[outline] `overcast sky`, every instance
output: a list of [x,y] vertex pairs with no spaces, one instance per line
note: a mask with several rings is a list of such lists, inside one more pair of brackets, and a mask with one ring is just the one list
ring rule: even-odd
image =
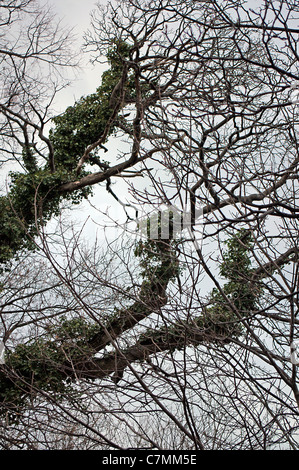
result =
[[71,24],[76,25],[84,29],[87,24],[88,26],[89,18],[89,12],[93,9],[97,2],[96,0],[48,0],[48,4],[53,5],[58,14],[63,17]]
[[[80,48],[83,43],[83,36],[85,32],[90,26],[90,14],[92,10],[96,8],[97,3],[103,4],[108,3],[104,0],[97,1],[95,0],[47,0],[48,5],[52,7],[53,12],[57,14],[57,18],[61,19],[64,26],[72,28],[77,38],[77,48]],[[88,62],[88,56],[86,56],[82,71],[72,86],[61,95],[59,100],[59,104],[62,111],[68,105],[72,105],[75,99],[77,99],[81,96],[94,92],[96,88],[100,85],[100,80],[101,74],[104,69],[100,64],[93,66]]]

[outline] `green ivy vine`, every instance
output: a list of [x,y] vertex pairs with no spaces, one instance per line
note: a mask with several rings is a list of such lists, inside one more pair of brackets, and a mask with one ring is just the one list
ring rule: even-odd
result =
[[99,329],[97,325],[79,317],[70,319],[63,317],[58,322],[47,327],[44,335],[37,339],[33,338],[24,344],[20,344],[12,351],[6,353],[5,362],[5,369],[0,374],[0,394],[1,412],[7,414],[13,419],[17,419],[17,415],[21,412],[38,390],[54,394],[56,399],[62,399],[67,392],[70,396],[74,391],[69,371],[73,363],[84,358],[89,358],[94,351],[89,345],[88,340],[92,338]]
[[[79,317],[70,318],[62,317],[60,320],[45,327],[43,336],[33,338],[24,344],[20,344],[13,350],[6,354],[5,365],[0,374],[0,399],[2,413],[7,413],[13,420],[25,407],[38,390],[54,394],[56,399],[62,399],[66,396],[71,397],[74,392],[72,372],[72,366],[90,359],[96,351],[93,344],[94,338],[104,333],[98,324]],[[170,351],[182,348],[186,344],[196,344],[206,338],[211,342],[223,341],[226,336],[229,341],[240,336],[243,330],[241,320],[250,314],[255,308],[259,291],[249,282],[252,272],[250,253],[253,241],[249,232],[240,231],[227,241],[227,250],[224,255],[220,270],[222,276],[226,277],[227,281],[222,288],[222,292],[214,288],[210,295],[208,305],[192,322],[192,334],[182,342],[181,335],[185,337],[184,322],[154,330],[150,329],[140,336],[138,341],[140,345],[150,345],[155,339],[159,342],[164,341]],[[141,295],[149,300],[147,289],[149,285],[159,284],[166,288],[168,281],[177,277],[179,267],[177,259],[174,263],[174,252],[177,240],[143,240],[136,245],[135,255],[140,258],[143,278],[146,284],[141,286]],[[108,318],[106,328],[112,325],[114,330],[120,315],[119,311],[117,316]],[[133,313],[128,306],[126,314],[130,316],[138,314],[134,309]],[[138,301],[135,306],[143,308],[143,314],[147,307]],[[225,296],[229,298],[231,302],[226,301]]]
[[[62,193],[59,189],[62,184],[76,180],[78,176],[75,171],[79,160],[88,145],[98,140],[104,130],[112,111],[109,101],[111,93],[121,76],[124,58],[128,57],[130,49],[126,43],[115,41],[114,47],[109,51],[107,56],[110,67],[102,76],[102,82],[94,94],[83,97],[72,106],[68,107],[65,112],[53,119],[54,127],[50,130],[49,137],[54,152],[55,172],[48,163],[41,167],[38,166],[38,160],[33,147],[29,145],[23,145],[22,156],[25,173],[15,172],[10,173],[10,185],[8,195],[0,197],[0,260],[1,270],[9,268],[9,261],[25,250],[35,250],[35,245],[31,239],[37,234],[37,227],[59,214],[62,200],[67,200],[76,205],[93,192],[90,187],[68,193]],[[92,164],[100,162],[95,157],[97,153],[93,153],[88,163]],[[127,85],[128,91],[133,89],[132,79],[129,75]],[[86,175],[90,172],[84,168],[80,173],[81,177]],[[107,137],[114,131],[114,125],[112,125]]]
[[[223,255],[223,259],[220,265],[220,275],[227,280],[221,289],[213,288],[207,299],[207,305],[199,315],[193,319],[193,328],[195,332],[194,338],[190,335],[190,344],[196,344],[197,337],[202,338],[206,335],[209,341],[218,341],[222,342],[226,336],[230,341],[234,338],[240,337],[244,330],[242,322],[256,308],[257,300],[261,292],[259,287],[251,282],[253,271],[250,254],[253,244],[253,239],[250,232],[242,229],[225,242],[227,249]],[[141,344],[157,339],[165,338],[165,342],[169,345],[170,350],[180,349],[180,340],[181,334],[185,334],[183,322],[180,329],[177,324],[152,331],[147,331],[140,339]]]

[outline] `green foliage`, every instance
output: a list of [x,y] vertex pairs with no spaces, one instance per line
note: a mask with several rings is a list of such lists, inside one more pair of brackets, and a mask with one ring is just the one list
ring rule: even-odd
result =
[[[149,330],[139,337],[140,344],[145,346],[157,342],[166,342],[169,352],[183,348],[188,344],[197,344],[205,341],[223,344],[225,340],[230,341],[234,338],[239,338],[243,331],[242,320],[255,308],[258,296],[262,292],[249,281],[252,272],[250,254],[253,243],[252,237],[248,231],[241,230],[226,242],[227,249],[223,256],[223,261],[220,267],[220,274],[228,280],[220,290],[214,288],[209,296],[209,305],[196,317],[192,321],[190,335],[185,335],[189,325],[183,322],[163,327],[156,330]],[[148,271],[147,264],[151,259],[159,259],[159,252],[163,253],[163,245],[156,244],[154,247],[152,242],[138,244],[135,254],[143,257],[145,273]],[[181,341],[184,336],[185,342]]]
[[[28,400],[36,394],[39,390],[54,394],[56,399],[62,399],[66,396],[71,397],[74,391],[72,369],[94,356],[95,351],[92,345],[94,337],[101,334],[102,330],[98,325],[88,322],[81,317],[69,319],[64,317],[57,323],[46,326],[44,336],[32,339],[28,343],[19,345],[6,356],[5,371],[0,372],[0,400],[3,412],[14,415],[20,412],[28,404]],[[188,325],[184,325],[184,321],[155,330],[149,330],[139,337],[139,344],[146,347],[156,340],[157,344],[164,341],[170,351],[182,348],[186,345],[205,341],[216,342],[238,338],[242,333],[241,321],[255,306],[259,292],[248,281],[252,271],[249,252],[252,246],[252,240],[249,234],[240,231],[227,242],[227,248],[220,268],[221,274],[226,276],[228,281],[223,287],[222,291],[215,289],[211,292],[209,305],[192,323],[190,336],[186,335]],[[134,254],[139,257],[144,279],[140,293],[141,302],[136,302],[123,313],[130,318],[142,313],[142,317],[151,311],[151,296],[156,295],[158,291],[155,286],[162,286],[162,290],[166,289],[168,281],[178,275],[179,266],[175,253],[176,240],[147,240],[138,242]],[[122,310],[116,310],[115,317],[108,317],[107,328],[112,324],[117,332],[117,321],[122,322]],[[225,295],[229,298],[230,302],[226,300]],[[150,285],[153,290],[149,293]],[[182,334],[185,339],[182,343]]]
[[29,398],[35,395],[37,390],[54,393],[56,399],[63,398],[65,393],[72,394],[73,390],[72,383],[66,370],[71,368],[73,363],[80,359],[89,357],[93,352],[87,341],[92,338],[98,330],[98,326],[88,322],[82,318],[75,318],[71,319],[61,318],[58,324],[49,326],[44,337],[34,338],[25,344],[19,344],[14,351],[7,354],[5,360],[5,367],[12,372],[8,374],[0,373],[0,403],[2,403],[2,412],[8,412],[13,415],[19,412],[27,403]]
[[42,210],[42,215],[43,221],[48,221],[54,215],[58,215],[60,211],[60,202],[64,199],[70,200],[74,204],[78,204],[83,198],[87,197],[90,192],[89,188],[65,194],[61,193],[59,189],[62,184],[74,180],[76,176],[64,169],[53,173],[47,168],[38,170],[34,173],[23,174],[19,173],[11,173],[11,185],[10,196],[13,208],[21,217],[29,223],[35,218],[36,207]]
[[64,168],[72,172],[76,167],[80,158],[84,153],[87,146],[97,141],[104,131],[107,120],[109,117],[109,109],[107,102],[103,103],[101,93],[98,92],[83,98],[76,102],[74,106],[68,107],[66,111],[61,115],[53,119],[53,121],[56,127],[50,131],[50,136],[54,149],[55,161],[57,168]]
[[0,264],[4,265],[23,250],[31,250],[35,249],[35,245],[32,239],[37,233],[38,226],[48,221],[51,217],[59,214],[60,210],[60,204],[63,199],[68,199],[74,204],[78,204],[81,200],[89,194],[90,190],[83,189],[72,193],[62,194],[59,190],[59,186],[65,182],[70,181],[71,175],[65,170],[58,171],[52,174],[49,169],[40,169],[32,173],[11,173],[11,182],[9,195],[0,197]]
[[179,263],[175,254],[176,240],[150,240],[140,241],[137,244],[134,252],[135,256],[140,258],[139,264],[142,269],[141,273],[142,277],[150,280],[151,282],[155,277],[158,282],[167,284],[169,281],[175,279],[179,273]]
[[[53,119],[55,126],[50,132],[50,136],[54,149],[55,162],[58,168],[62,167],[70,171],[75,169],[80,158],[84,153],[87,146],[97,141],[102,135],[113,110],[109,103],[110,96],[115,86],[121,78],[123,66],[122,59],[129,56],[129,46],[124,43],[116,43],[115,47],[110,50],[107,56],[110,66],[109,70],[105,71],[102,76],[102,83],[93,94],[81,98],[72,106],[68,107],[66,111]],[[115,129],[112,125],[108,135]]]
[[30,238],[26,236],[26,230],[23,225],[23,221],[19,219],[12,209],[10,201],[7,196],[0,197],[0,238],[1,242],[0,247],[0,260],[2,264],[7,263],[17,252],[27,248],[32,248]]
[[230,239],[225,242],[228,248],[226,252],[223,256],[223,261],[220,267],[220,274],[224,277],[228,279],[235,280],[240,280],[240,276],[243,277],[250,273],[251,261],[248,253],[253,244],[252,236],[248,230],[242,229]]
[[[254,310],[259,292],[255,285],[250,281],[250,276],[252,272],[250,255],[250,250],[254,244],[250,232],[245,230],[241,230],[226,242],[227,250],[223,256],[223,261],[220,267],[220,274],[229,281],[223,285],[222,291],[214,288],[210,295],[210,307],[207,308],[204,320],[204,324],[215,329],[220,328],[223,332],[223,327],[227,328],[231,335],[240,335],[242,331],[240,322],[240,318],[245,317]],[[238,312],[238,317],[235,312]]]
[[30,146],[26,145],[24,145],[22,152],[22,156],[24,165],[26,169],[29,173],[32,173],[38,170],[37,161],[36,157],[33,150]]
[[[68,200],[73,204],[78,204],[84,198],[91,194],[92,189],[86,188],[68,193],[61,193],[59,188],[64,183],[76,180],[77,176],[75,170],[79,160],[88,145],[94,143],[102,134],[112,111],[109,104],[109,98],[114,87],[121,77],[123,65],[122,58],[129,56],[129,46],[122,42],[115,42],[115,46],[108,52],[108,59],[111,67],[103,74],[102,83],[95,93],[81,99],[62,114],[53,119],[56,128],[50,130],[50,140],[54,150],[55,172],[51,171],[48,163],[39,169],[33,147],[29,145],[24,145],[22,153],[23,163],[26,173],[15,172],[11,174],[10,193],[6,196],[0,197],[0,263],[4,269],[8,267],[8,262],[22,250],[32,250],[36,248],[31,238],[37,234],[37,227],[59,214],[62,200]],[[89,174],[82,169],[81,177]],[[90,164],[95,163],[91,158]],[[110,132],[114,131],[112,125]]]

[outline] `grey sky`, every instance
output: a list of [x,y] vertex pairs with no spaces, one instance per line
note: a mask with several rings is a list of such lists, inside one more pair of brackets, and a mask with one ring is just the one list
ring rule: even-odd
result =
[[48,0],[48,4],[52,5],[60,16],[64,16],[66,20],[70,23],[77,24],[81,27],[83,25],[88,23],[89,19],[88,19],[91,8],[92,10],[96,4],[96,0]]
[[[83,38],[84,32],[90,27],[90,14],[92,10],[96,8],[96,3],[106,3],[105,0],[98,2],[94,0],[48,0],[47,4],[52,8],[53,12],[57,14],[57,18],[61,19],[64,26],[68,28],[72,28],[77,40],[76,47],[79,49],[83,43]],[[99,64],[93,66],[89,63],[87,54],[84,61],[84,65],[76,81],[73,82],[72,86],[59,95],[59,103],[60,111],[64,110],[66,106],[73,104],[75,99],[78,99],[81,95],[86,95],[95,91],[96,87],[100,85],[100,78],[103,71],[104,67]]]

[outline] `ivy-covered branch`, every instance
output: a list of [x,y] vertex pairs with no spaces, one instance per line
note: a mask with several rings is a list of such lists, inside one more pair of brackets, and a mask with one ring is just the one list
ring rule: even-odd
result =
[[[179,267],[175,252],[174,240],[168,244],[166,249],[165,241],[151,241],[137,245],[135,254],[140,257],[144,280],[141,286],[138,299],[131,306],[116,311],[114,316],[108,320],[105,326],[89,322],[81,318],[62,319],[58,325],[53,326],[41,337],[33,339],[26,344],[21,344],[7,354],[5,364],[1,369],[0,378],[0,397],[3,413],[18,414],[26,405],[28,399],[35,396],[38,390],[50,393],[61,399],[67,394],[72,394],[74,381],[80,379],[101,379],[112,374],[115,382],[120,380],[126,368],[139,361],[149,360],[151,355],[162,352],[180,350],[188,345],[195,346],[199,344],[228,343],[242,335],[242,322],[254,309],[259,291],[244,281],[251,278],[253,273],[249,256],[249,252],[252,242],[249,234],[240,233],[228,242],[228,249],[221,267],[221,274],[228,279],[221,292],[214,289],[211,293],[208,303],[198,316],[187,322],[183,320],[156,330],[148,329],[136,340],[135,344],[125,349],[118,349],[117,341],[121,334],[132,328],[151,313],[159,311],[166,302],[166,290],[170,280],[177,276]],[[111,342],[115,351],[106,354],[100,359],[95,355]]]
[[[79,189],[74,184],[69,190],[62,187],[77,180],[79,170],[81,178],[91,173],[82,167],[87,163],[93,165],[95,160],[89,156],[98,158],[97,151],[105,149],[104,144],[114,130],[115,119],[120,105],[112,107],[110,103],[110,98],[116,84],[123,78],[123,94],[129,94],[132,87],[130,75],[126,70],[125,61],[129,54],[129,47],[124,42],[116,42],[114,48],[110,50],[107,57],[111,67],[102,75],[102,82],[94,94],[83,97],[72,106],[68,107],[65,112],[53,119],[54,126],[50,131],[48,140],[49,156],[47,163],[43,165],[39,162],[39,156],[29,139],[28,129],[32,124],[26,119],[19,115],[18,122],[24,137],[24,142],[22,146],[22,162],[25,172],[11,172],[10,177],[10,186],[8,195],[0,197],[0,265],[4,265],[20,252],[25,249],[33,250],[35,246],[33,239],[37,232],[38,226],[46,222],[53,216],[59,213],[62,201],[69,200],[75,204],[90,195],[92,191],[89,184]],[[35,131],[41,131],[37,126],[33,127]],[[105,175],[103,179],[108,179],[110,175]]]

